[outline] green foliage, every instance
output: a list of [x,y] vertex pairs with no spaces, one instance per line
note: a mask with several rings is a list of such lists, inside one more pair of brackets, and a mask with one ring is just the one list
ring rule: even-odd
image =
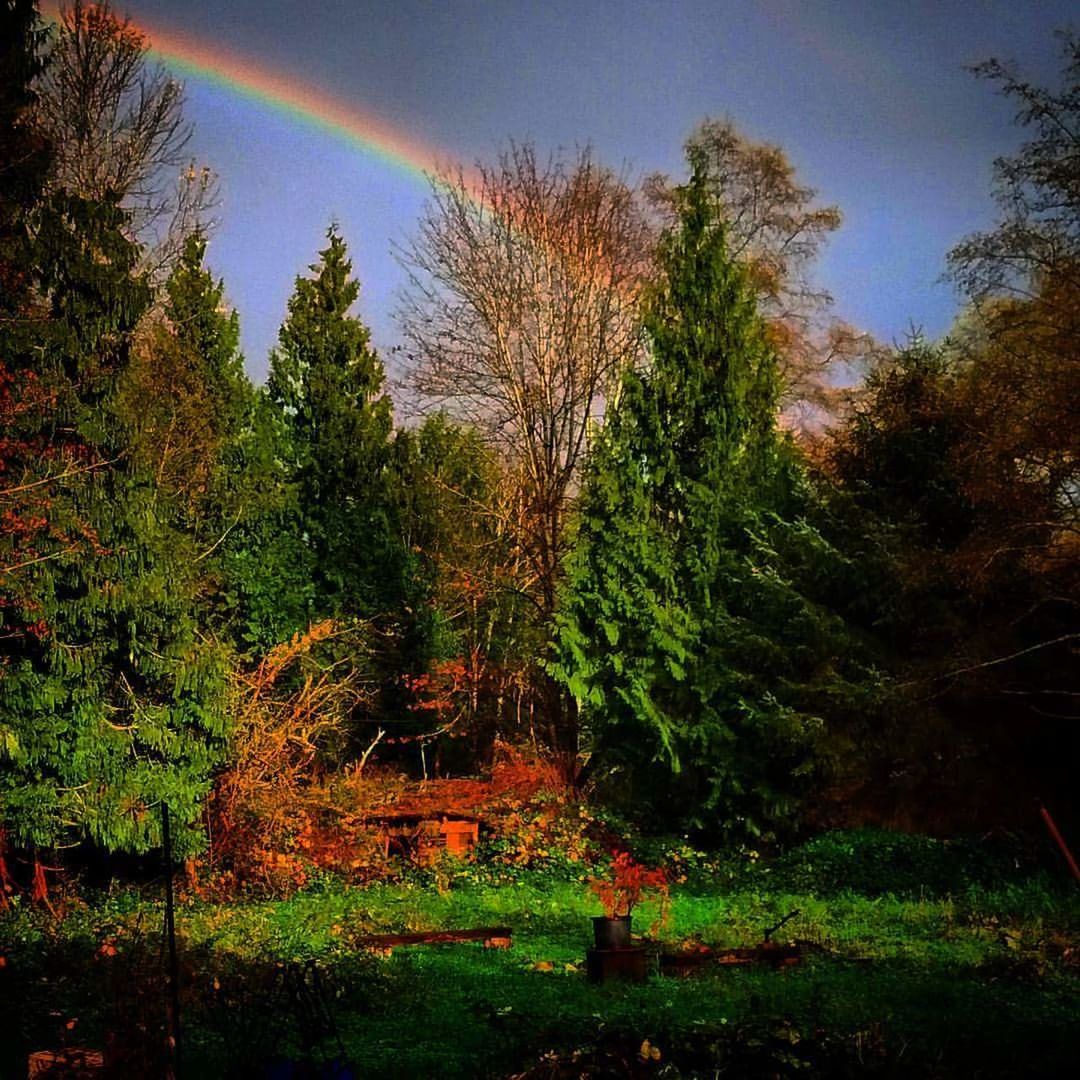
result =
[[962,478],[954,471],[952,458],[963,435],[963,418],[949,402],[956,392],[956,375],[942,351],[917,338],[888,362],[870,373],[834,456],[835,469],[868,512],[904,528],[917,530],[927,547],[955,546],[969,534],[973,523],[973,508],[961,489]]
[[839,617],[825,605],[842,560],[808,521],[812,501],[790,447],[775,430],[778,389],[776,363],[743,269],[726,254],[724,227],[715,217],[698,168],[680,194],[680,225],[660,250],[661,280],[645,311],[653,361],[647,371],[627,373],[593,449],[558,627],[555,671],[583,707],[593,738],[594,767],[637,813],[737,837],[794,825],[797,799],[813,766],[811,747],[825,717],[862,695],[866,673],[848,660],[850,640]]
[[[874,628],[893,670],[903,675],[890,706],[902,723],[889,726],[879,769],[906,780],[906,801],[954,806],[952,821],[1010,823],[1027,819],[1032,796],[1051,799],[1068,814],[1075,785],[1067,764],[1076,745],[1073,729],[1062,725],[1076,690],[1074,601],[1080,570],[1074,542],[1075,427],[1065,418],[1075,394],[1076,370],[1062,350],[1061,321],[1049,317],[1040,298],[1025,306],[1001,305],[989,323],[966,319],[949,341],[935,348],[917,340],[871,373],[851,415],[833,431],[829,456],[833,480],[850,509],[849,524],[870,541],[859,548],[861,563],[876,578]],[[1055,329],[1044,339],[1041,318]]]
[[[95,201],[59,189],[45,194],[31,124],[21,112],[33,101],[27,82],[38,71],[32,8],[5,5],[4,69],[22,82],[4,86],[3,139],[23,139],[20,169],[5,178],[3,237],[5,316],[0,325],[5,388],[19,387],[17,439],[4,444],[5,499],[16,496],[3,527],[3,665],[0,680],[0,825],[15,843],[52,847],[88,839],[110,850],[142,851],[158,842],[159,802],[168,801],[178,822],[180,849],[192,847],[199,802],[224,745],[223,674],[220,653],[199,635],[187,537],[175,528],[175,509],[136,450],[135,432],[120,406],[119,387],[132,369],[135,332],[151,301],[149,286],[137,270],[138,250],[127,237],[128,219],[114,196]],[[38,517],[32,526],[18,492],[36,492]]]
[[[260,652],[325,618],[370,624],[369,649],[374,655],[372,677],[382,691],[369,714],[397,719],[403,707],[401,677],[422,667],[430,650],[431,624],[423,566],[405,543],[403,517],[403,473],[393,437],[391,401],[383,389],[384,367],[370,344],[368,328],[350,312],[360,291],[342,238],[333,226],[312,277],[298,277],[255,415],[252,452],[270,468],[262,484],[271,494],[261,513],[241,529],[227,557],[235,586],[241,637]],[[372,665],[369,657],[354,653],[341,658],[352,667]]]
[[131,431],[132,453],[142,468],[153,471],[159,491],[176,511],[175,524],[196,546],[204,622],[232,629],[234,601],[228,575],[229,557],[237,550],[236,530],[257,516],[270,499],[267,464],[259,459],[254,424],[255,391],[243,369],[237,313],[225,307],[223,282],[215,281],[204,265],[206,240],[198,231],[187,238],[165,286],[161,317],[150,316],[142,328],[140,343],[118,389],[118,411]]
[[845,892],[881,895],[937,897],[950,895],[961,896],[973,889],[991,888],[1018,875],[1030,875],[1037,866],[1029,849],[1015,839],[986,837],[943,840],[919,835],[873,829],[832,831],[813,838],[765,866],[756,867],[759,885],[827,896]]
[[27,281],[21,272],[21,265],[26,256],[29,233],[27,214],[40,197],[51,155],[51,149],[29,120],[37,100],[34,83],[46,68],[41,48],[44,32],[38,22],[35,0],[6,0],[0,9],[0,159],[4,164],[0,172],[0,308],[8,316],[25,297]]
[[436,624],[432,651],[442,670],[460,670],[448,706],[456,717],[453,742],[446,738],[438,747],[442,762],[470,771],[488,757],[498,737],[510,742],[526,737],[520,717],[528,712],[527,699],[543,641],[534,603],[520,588],[521,550],[508,523],[513,497],[508,467],[475,429],[457,423],[441,412],[428,415],[417,429],[400,433],[394,445],[403,478],[404,518],[409,546],[423,560]]
[[115,409],[115,387],[129,365],[132,335],[150,295],[134,271],[136,251],[122,235],[123,216],[115,207],[60,196],[44,212],[38,241],[42,287],[52,305],[51,339],[41,354],[41,376],[56,389],[59,417],[75,429],[98,462],[68,494],[95,538],[93,551],[61,552],[29,569],[21,608],[37,617],[38,631],[16,634],[0,686],[0,718],[9,735],[2,773],[4,820],[15,841],[49,847],[86,837],[108,849],[142,851],[158,842],[157,802],[167,799],[181,827],[180,846],[190,848],[200,801],[224,746],[223,665],[219,651],[199,637],[188,539],[174,528],[168,499],[161,499],[153,477],[131,454],[130,430]]
[[359,293],[341,236],[331,227],[320,263],[312,267],[314,278],[298,278],[279,337],[279,346],[272,355],[265,394],[278,426],[278,455],[296,495],[297,527],[310,550],[308,564],[315,582],[315,613],[321,616],[347,613],[366,617],[397,609],[408,571],[391,500],[391,403],[383,388],[384,375],[381,362],[370,346],[368,329],[349,312]]

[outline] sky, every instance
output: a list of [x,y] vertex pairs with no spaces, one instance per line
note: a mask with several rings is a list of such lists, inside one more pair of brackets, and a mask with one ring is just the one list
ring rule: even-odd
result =
[[[492,159],[507,139],[531,140],[544,152],[591,143],[598,158],[636,178],[657,171],[683,177],[682,144],[703,117],[730,117],[748,137],[781,145],[805,182],[845,215],[819,266],[818,279],[836,297],[836,314],[888,342],[901,341],[914,326],[933,337],[946,332],[960,303],[951,285],[941,281],[947,250],[967,233],[992,225],[991,168],[995,156],[1014,152],[1023,139],[1011,104],[964,67],[992,56],[1015,61],[1025,78],[1042,85],[1059,85],[1062,52],[1053,30],[1076,24],[1072,3],[1050,0],[495,0],[113,0],[151,35],[183,34],[277,76],[289,85],[327,94],[452,163]],[[422,174],[208,78],[179,73],[186,86],[186,116],[195,124],[190,153],[219,173],[222,196],[207,259],[240,313],[247,368],[261,380],[296,278],[316,259],[330,221],[340,224],[361,283],[360,311],[385,359],[399,339],[394,313],[405,274],[392,253],[412,235],[429,190]]]

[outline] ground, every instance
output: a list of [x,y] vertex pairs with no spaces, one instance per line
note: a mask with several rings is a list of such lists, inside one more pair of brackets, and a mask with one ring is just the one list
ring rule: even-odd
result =
[[[219,903],[187,899],[178,911],[183,989],[182,1076],[301,1075],[291,1063],[345,1061],[349,1069],[314,1074],[377,1077],[632,1076],[1059,1076],[1080,1051],[1080,1019],[1074,1004],[1080,981],[1080,890],[1048,860],[1041,867],[984,851],[978,842],[953,845],[878,835],[831,833],[774,862],[708,857],[669,845],[667,860],[677,878],[668,919],[653,934],[669,948],[750,946],[783,915],[798,910],[778,936],[803,942],[804,960],[786,969],[712,966],[688,978],[653,978],[647,985],[590,985],[582,968],[597,903],[585,884],[586,869],[567,863],[536,870],[461,863],[419,872],[403,882],[354,889],[329,878],[288,899]],[[21,904],[0,918],[0,1011],[13,1022],[0,1050],[1,1075],[23,1077],[27,1052],[61,1045],[106,1046],[128,1054],[127,1076],[150,1063],[134,1032],[156,1046],[163,1008],[160,882],[116,890],[69,902],[61,922]],[[480,943],[400,947],[387,954],[359,950],[351,941],[368,933],[502,924],[514,928],[511,950],[485,949]],[[635,928],[648,933],[655,909],[638,910]]]

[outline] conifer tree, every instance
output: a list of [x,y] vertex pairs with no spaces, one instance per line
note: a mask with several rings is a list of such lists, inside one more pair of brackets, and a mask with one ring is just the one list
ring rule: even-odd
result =
[[205,265],[206,238],[198,231],[188,236],[165,286],[161,313],[141,335],[133,364],[120,385],[120,408],[132,428],[134,452],[142,464],[155,472],[157,485],[175,506],[177,526],[189,535],[195,548],[204,620],[243,648],[241,583],[233,579],[242,572],[248,554],[246,528],[266,515],[279,500],[269,448],[256,420],[256,392],[246,374],[239,348],[238,314],[225,303],[223,282],[214,278]]
[[841,625],[793,583],[794,565],[822,558],[828,546],[799,518],[799,477],[789,449],[775,428],[779,394],[776,362],[743,269],[727,254],[724,225],[714,217],[699,162],[692,178],[679,192],[679,223],[661,245],[659,282],[646,305],[645,324],[652,348],[648,370],[627,372],[596,443],[583,491],[578,530],[558,622],[554,670],[580,702],[593,740],[593,775],[619,782],[615,790],[641,813],[737,837],[771,831],[793,810],[818,719],[811,710],[820,684],[828,683]]
[[130,369],[135,331],[150,302],[149,288],[137,271],[138,249],[126,238],[126,217],[114,198],[92,201],[67,191],[41,192],[21,202],[18,273],[23,296],[20,316],[0,322],[0,350],[6,370],[39,387],[48,408],[20,412],[23,444],[38,450],[4,460],[12,489],[42,493],[40,541],[16,574],[6,564],[0,583],[4,643],[0,671],[0,825],[14,843],[49,848],[89,840],[109,850],[143,851],[159,841],[159,803],[166,801],[173,812],[181,850],[195,844],[198,807],[224,743],[223,674],[220,653],[199,635],[188,538],[175,527],[175,511],[133,449],[132,429],[119,408],[118,387]]
[[[79,449],[72,438],[49,437],[45,419],[52,406],[51,389],[42,383],[32,361],[44,314],[44,303],[34,288],[32,243],[52,152],[35,120],[37,100],[34,84],[46,66],[42,56],[44,32],[37,19],[36,4],[27,0],[5,0],[0,6],[0,271],[0,583],[6,592],[17,591],[25,570],[58,547],[77,545],[81,538],[70,521],[60,525],[57,492],[48,485],[49,475],[60,476],[72,470]],[[48,506],[53,511],[49,522],[42,511]]]
[[[394,449],[391,402],[384,390],[384,369],[362,321],[351,313],[359,292],[345,244],[336,227],[329,228],[328,243],[309,277],[299,277],[271,361],[259,422],[273,452],[281,499],[277,508],[252,530],[255,537],[261,530],[269,543],[259,549],[259,566],[249,560],[245,582],[251,622],[267,646],[270,629],[284,639],[316,619],[335,618],[346,624],[359,620],[372,624],[368,643],[376,646],[374,679],[382,688],[377,713],[400,712],[401,674],[420,670],[429,653],[432,626],[422,565],[403,540],[402,468]],[[351,655],[350,662],[368,664],[370,658]],[[272,568],[282,579],[267,577]]]
[[214,544],[242,507],[237,477],[246,429],[250,427],[255,392],[246,375],[239,349],[239,317],[224,305],[224,283],[215,281],[204,265],[206,240],[198,231],[187,238],[165,286],[161,315],[142,332],[132,362],[121,383],[118,407],[128,420],[139,459],[154,471],[161,486],[175,499],[186,527],[197,543]]
[[35,629],[14,639],[0,688],[0,722],[8,732],[3,777],[3,813],[16,839],[48,847],[86,837],[108,849],[143,850],[158,842],[158,802],[167,801],[179,824],[190,830],[224,744],[223,671],[219,651],[201,638],[197,618],[190,538],[176,528],[174,510],[132,448],[132,431],[117,407],[116,386],[130,365],[133,333],[150,299],[146,285],[135,273],[137,250],[123,235],[123,214],[116,205],[57,195],[43,214],[38,244],[40,282],[51,308],[50,340],[40,354],[43,376],[56,390],[56,426],[75,430],[96,464],[69,493],[78,515],[93,532],[93,550],[65,552],[36,566],[22,603],[36,618]]
[[320,262],[312,267],[314,277],[299,277],[271,361],[266,393],[279,424],[279,456],[296,491],[299,526],[309,545],[311,572],[315,583],[314,616],[349,614],[368,616],[385,610],[402,573],[402,551],[389,500],[392,420],[390,398],[383,392],[384,372],[380,359],[370,345],[368,329],[350,311],[360,293],[344,243],[335,226],[330,228]]

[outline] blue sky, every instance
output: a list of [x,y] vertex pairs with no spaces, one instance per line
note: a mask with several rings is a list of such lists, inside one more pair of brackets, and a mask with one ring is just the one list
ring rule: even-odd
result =
[[[506,138],[534,140],[542,151],[591,141],[599,158],[636,176],[659,170],[681,176],[683,140],[704,116],[729,116],[752,138],[781,144],[805,181],[846,215],[820,266],[819,279],[835,295],[837,314],[887,340],[901,339],[912,324],[935,336],[946,330],[957,310],[957,297],[940,279],[946,251],[965,234],[992,223],[991,166],[995,156],[1015,150],[1023,136],[1012,122],[1014,107],[963,68],[992,55],[1013,60],[1034,83],[1058,84],[1062,50],[1052,31],[1067,26],[1076,7],[1058,0],[1005,3],[997,0],[804,0],[651,0],[409,0],[318,2],[231,0],[133,0],[116,6],[139,20],[200,36],[369,111],[463,163],[492,158]],[[330,220],[340,223],[361,281],[360,310],[384,354],[398,339],[392,312],[403,275],[391,252],[411,234],[427,193],[422,181],[332,137],[198,79],[187,77],[188,116],[196,126],[191,151],[220,174],[223,198],[208,258],[240,312],[247,369],[260,380],[296,275],[315,259]]]

